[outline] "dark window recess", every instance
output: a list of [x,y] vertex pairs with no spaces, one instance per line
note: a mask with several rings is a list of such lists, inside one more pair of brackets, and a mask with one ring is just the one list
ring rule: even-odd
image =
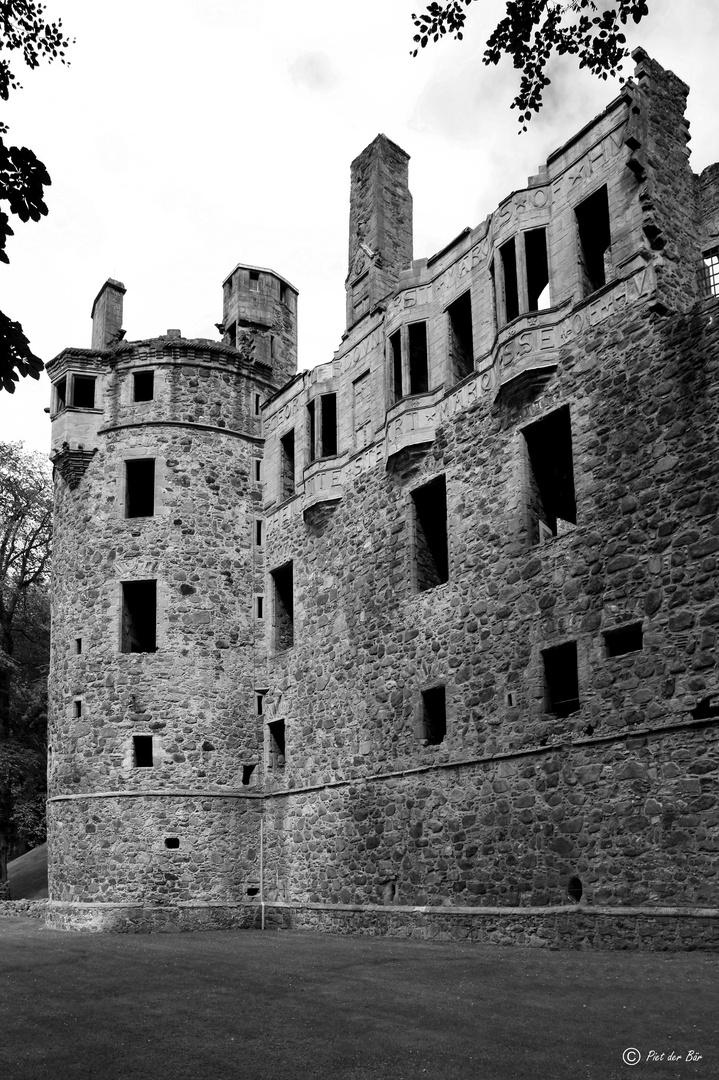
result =
[[254,474],[255,482],[261,482],[261,459],[255,459],[254,466]]
[[283,499],[291,498],[295,492],[295,435],[294,428],[280,439],[281,472],[281,495]]
[[544,666],[546,711],[560,717],[565,717],[579,710],[580,706],[579,698],[576,642],[570,642],[547,650],[542,653]]
[[259,292],[259,285],[260,277],[259,272],[253,271],[249,271],[249,287],[250,291]]
[[393,402],[400,401],[403,395],[402,380],[402,361],[401,338],[401,331],[396,331],[390,338],[390,343],[392,359]]
[[255,415],[260,415],[261,407],[261,395],[256,393],[254,396],[254,409]]
[[135,767],[142,768],[153,767],[153,737],[144,735],[143,736],[133,736],[134,756],[134,761]]
[[568,882],[567,889],[568,895],[573,902],[578,903],[580,902],[583,892],[583,888],[581,880],[576,876],[571,876]]
[[576,524],[576,506],[573,471],[572,441],[569,408],[565,406],[523,430],[529,457],[528,497],[531,533],[531,543],[538,543],[548,529],[553,536],[562,531],[562,523]]
[[256,714],[260,716],[264,714],[264,693],[256,693]]
[[415,521],[415,548],[414,555],[417,579],[417,586],[420,591],[429,589],[448,580],[447,514],[445,477],[443,476],[412,492]]
[[445,687],[441,686],[422,691],[422,697],[424,739],[431,745],[437,745],[443,742],[446,732],[446,710]]
[[311,401],[307,406],[308,426],[309,452],[309,458],[310,462],[314,461],[316,457],[316,419],[315,402]]
[[291,647],[294,643],[293,602],[293,565],[291,562],[272,572],[274,591],[274,648],[278,651]]
[[540,310],[550,306],[548,264],[546,238],[546,230],[543,228],[527,231],[524,236],[527,275],[528,307],[529,312]]
[[79,637],[75,639],[75,651],[78,655],[82,653],[82,638]]
[[254,763],[249,765],[244,765],[242,769],[242,785],[245,786],[249,785],[252,774],[256,766]]
[[714,296],[719,296],[719,247],[715,247],[703,252],[702,276],[703,278],[703,288],[705,296],[709,297]]
[[251,886],[246,889],[246,895],[253,897],[259,894],[260,890],[259,886]]
[[504,293],[504,322],[508,322],[519,316],[519,301],[515,242],[513,238],[500,248],[500,254],[502,265]]
[[82,715],[82,703],[79,699],[74,702],[74,716],[79,719]]
[[274,335],[270,335],[270,359],[276,359],[277,356],[275,339]]
[[607,631],[603,634],[608,657],[618,656],[643,649],[643,632],[641,623],[636,623]]
[[260,519],[256,519],[255,524],[255,540],[256,546],[262,546],[263,540],[263,521]]
[[126,460],[126,491],[125,516],[129,518],[154,516],[155,459],[150,459]]
[[281,303],[286,304],[287,300],[287,289],[284,283],[280,282],[279,289],[279,298]]
[[419,322],[408,325],[408,332],[410,395],[425,393],[428,391],[428,363],[427,340],[427,327],[426,322]]
[[611,239],[607,188],[605,185],[575,208],[579,237],[580,263],[583,277],[584,295],[588,295],[606,284],[611,266]]
[[282,767],[285,763],[285,724],[284,720],[278,720],[268,724],[268,728],[270,739],[270,752],[272,764],[276,767]]
[[264,596],[256,596],[256,617],[261,620],[264,616]]
[[226,332],[228,340],[228,344],[236,348],[237,340],[237,325],[235,320],[229,326]]
[[66,387],[67,385],[65,377],[56,383],[57,405],[57,411],[63,410],[66,406]]
[[133,394],[135,402],[143,402],[153,400],[154,394],[154,371],[133,372]]
[[157,609],[156,580],[126,582],[122,582],[122,630],[121,651],[125,653],[156,652],[156,627]]
[[78,376],[73,376],[73,406],[79,408],[93,409],[95,406],[95,378]]
[[171,849],[178,849],[180,845],[179,838],[175,837],[166,837],[164,842],[166,848]]
[[473,372],[473,344],[471,299],[469,291],[456,300],[447,310],[449,321],[449,354],[451,374],[454,382],[459,382]]
[[321,396],[321,457],[336,456],[338,447],[337,434],[337,412],[336,393]]

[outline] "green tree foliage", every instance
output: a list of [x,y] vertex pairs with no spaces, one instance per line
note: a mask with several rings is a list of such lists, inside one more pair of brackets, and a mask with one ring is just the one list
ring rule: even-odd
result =
[[47,717],[47,675],[49,660],[49,597],[48,580],[51,549],[52,487],[47,463],[39,456],[25,453],[20,444],[0,443],[0,896],[7,878],[7,858],[19,841],[32,845],[44,839],[45,760]]
[[[504,54],[511,57],[514,67],[521,71],[519,90],[511,106],[519,110],[519,122],[524,132],[532,115],[541,109],[543,92],[551,81],[545,72],[552,54],[578,56],[580,67],[587,67],[594,74],[604,79],[617,75],[622,62],[629,54],[621,27],[631,20],[638,24],[648,13],[648,0],[616,0],[615,7],[601,10],[602,4],[593,0],[507,0],[505,15],[486,42],[483,63],[497,65]],[[411,15],[416,28],[414,56],[431,41],[435,42],[448,33],[458,40],[462,39],[469,5],[475,0],[433,0],[422,15]]]
[[[66,63],[65,50],[71,42],[63,35],[61,20],[54,23],[46,21],[44,5],[33,0],[0,0],[0,99],[8,101],[10,91],[21,87],[12,63],[16,59],[31,69],[38,67],[41,61]],[[8,145],[3,137],[7,134],[8,126],[0,121],[0,262],[9,262],[5,248],[8,236],[13,235],[9,217],[14,216],[23,222],[40,219],[47,211],[43,189],[52,182],[43,163],[28,148]],[[37,379],[44,366],[42,361],[33,353],[19,323],[0,312],[0,388],[12,393],[20,375]]]

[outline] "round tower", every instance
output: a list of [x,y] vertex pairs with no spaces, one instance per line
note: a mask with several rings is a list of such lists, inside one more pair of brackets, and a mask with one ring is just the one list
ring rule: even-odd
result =
[[[92,349],[66,349],[47,365],[54,388],[51,409],[55,496],[48,812],[50,925],[153,929],[169,920],[191,926],[248,924],[259,877],[259,789],[262,780],[261,699],[265,684],[263,636],[262,403],[296,368],[296,289],[270,271],[261,272],[277,296],[277,309],[263,325],[221,330],[225,340],[186,339],[176,329],[149,340],[126,342],[121,328],[124,285],[108,279],[93,305]],[[236,296],[249,287],[234,271]]]

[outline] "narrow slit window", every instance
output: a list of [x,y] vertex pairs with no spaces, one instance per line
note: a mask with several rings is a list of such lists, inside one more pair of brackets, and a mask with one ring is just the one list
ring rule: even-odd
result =
[[504,292],[504,322],[509,322],[519,315],[519,301],[516,256],[515,240],[513,239],[503,245],[500,249],[502,268]]
[[270,761],[273,768],[282,768],[285,764],[285,720],[277,720],[267,725],[269,737],[270,755]]
[[157,594],[157,582],[154,580],[122,582],[122,609],[121,652],[128,653],[156,652]]
[[447,505],[445,476],[442,476],[412,492],[414,515],[414,565],[418,590],[423,591],[448,581]]
[[545,690],[545,710],[559,717],[565,717],[579,710],[580,706],[578,682],[577,655],[576,642],[569,642],[547,650],[542,653],[544,668]]
[[82,701],[78,699],[73,702],[74,716],[76,718],[80,718],[82,715]]
[[401,331],[397,330],[390,338],[390,345],[392,361],[392,377],[393,401],[397,402],[403,397],[402,374],[402,360],[401,337]]
[[255,519],[255,542],[256,546],[261,547],[263,544],[263,519]]
[[291,498],[295,492],[295,433],[293,428],[280,439],[281,489],[281,499]]
[[235,320],[229,326],[226,332],[227,338],[227,343],[231,346],[236,347],[237,343],[237,325]]
[[642,623],[638,622],[607,631],[603,634],[607,657],[613,657],[643,650],[643,632]]
[[254,479],[256,483],[261,482],[261,459],[254,459]]
[[530,312],[541,310],[550,306],[549,274],[546,237],[546,232],[544,228],[527,231],[524,236],[527,278],[528,308]]
[[135,402],[145,402],[153,400],[154,396],[154,371],[133,372],[133,397]]
[[264,700],[267,690],[257,690],[255,695],[256,701],[256,714],[260,716],[264,715]]
[[309,452],[309,461],[312,462],[316,459],[316,415],[315,402],[311,401],[307,406],[308,430]]
[[426,393],[429,385],[428,372],[427,327],[426,322],[410,323],[408,330],[409,366],[410,395]]
[[327,457],[336,456],[338,451],[337,428],[337,405],[336,394],[332,393],[321,396],[321,457]]
[[255,393],[254,398],[254,409],[255,415],[260,415],[261,407],[261,396],[259,393]]
[[76,376],[73,377],[73,406],[77,408],[92,409],[95,407],[95,385],[96,379],[93,377]]
[[140,768],[148,768],[153,766],[153,736],[143,735],[141,736],[133,736],[134,760],[135,767]]
[[578,230],[580,263],[582,274],[584,296],[588,295],[605,285],[611,274],[611,240],[609,211],[607,189],[605,185],[577,206],[575,210]]
[[258,595],[256,598],[256,619],[264,619],[264,596]]
[[75,653],[79,656],[82,652],[82,639],[83,638],[79,637],[75,639]]
[[473,352],[472,309],[470,292],[468,291],[447,308],[447,312],[449,324],[449,348],[450,370],[453,382],[459,382],[473,372]]
[[294,643],[294,615],[293,592],[293,563],[290,562],[272,572],[274,609],[274,647],[276,651],[281,651],[291,647]]
[[568,405],[563,407],[524,429],[523,435],[526,442],[528,463],[527,490],[527,508],[529,520],[530,544],[536,544],[546,537],[558,535],[576,525],[576,504],[574,482],[571,425]]
[[430,745],[438,745],[442,743],[446,734],[446,698],[444,686],[438,686],[422,691],[422,716],[423,738]]
[[126,473],[126,487],[125,514],[127,518],[154,516],[155,463],[155,459],[133,459],[125,461]]

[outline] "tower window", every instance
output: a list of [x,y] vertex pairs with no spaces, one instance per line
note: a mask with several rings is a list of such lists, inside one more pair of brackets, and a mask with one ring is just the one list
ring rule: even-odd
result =
[[575,210],[578,230],[580,264],[582,273],[584,296],[588,295],[606,284],[611,270],[611,247],[610,224],[607,189],[605,185],[577,206]]
[[447,312],[449,323],[449,355],[451,376],[454,383],[459,382],[473,372],[473,344],[471,294],[468,291],[447,308]]
[[392,360],[393,397],[394,402],[400,401],[403,395],[402,378],[402,360],[401,337],[401,331],[397,330],[390,338],[390,345]]
[[254,398],[254,409],[255,415],[260,415],[261,407],[261,396],[259,393],[255,393]]
[[277,768],[282,768],[285,764],[285,720],[277,720],[267,725],[269,737],[270,749],[270,762],[272,767]]
[[61,378],[55,386],[56,398],[56,406],[55,411],[62,411],[66,406],[66,392],[67,382],[65,378]]
[[550,306],[549,277],[546,236],[546,232],[544,228],[527,231],[524,237],[527,278],[528,308],[529,312],[541,310]]
[[524,429],[523,433],[527,448],[529,465],[527,481],[530,542],[537,543],[546,536],[558,535],[567,525],[576,525],[576,506],[573,471],[572,438],[569,408],[565,406]]
[[446,734],[446,699],[444,686],[438,686],[422,691],[422,714],[424,738],[429,745],[438,745],[442,743]]
[[154,394],[154,371],[141,371],[133,373],[133,394],[135,402],[144,402],[153,400]]
[[503,322],[508,322],[519,316],[519,299],[515,239],[511,239],[499,249],[502,267],[504,294],[504,315]]
[[154,515],[155,459],[132,459],[125,462],[126,472],[126,487],[125,514],[126,518],[146,517]]
[[708,250],[703,253],[703,272],[704,292],[707,297],[714,296],[719,296],[719,246]]
[[256,619],[263,619],[264,615],[264,595],[257,595],[255,599],[256,599]]
[[263,519],[255,519],[255,542],[256,546],[263,546]]
[[427,327],[426,322],[410,323],[408,330],[410,395],[425,393],[428,391],[428,361],[427,338]]
[[327,457],[336,456],[338,448],[337,431],[337,407],[336,394],[330,394],[322,395],[321,399],[321,457]]
[[281,497],[285,499],[291,498],[295,492],[295,434],[293,428],[280,439]]
[[631,624],[604,632],[603,636],[608,657],[620,656],[631,652],[643,650],[643,632],[641,622]]
[[92,377],[75,376],[73,378],[73,406],[77,408],[92,409],[95,407],[95,385],[96,379]]
[[577,653],[576,642],[572,641],[546,650],[542,653],[545,683],[545,710],[559,717],[565,717],[579,710],[580,706],[578,684]]
[[448,581],[447,514],[445,477],[442,476],[411,492],[414,510],[414,563],[417,587],[421,592]]
[[277,652],[291,647],[294,643],[293,590],[293,563],[290,562],[272,572],[274,608],[274,647]]
[[249,287],[250,291],[259,292],[259,287],[260,277],[259,272],[250,270],[249,273]]
[[236,347],[237,341],[237,325],[235,320],[229,326],[226,331],[227,343],[228,344],[233,347]]
[[260,483],[262,478],[261,467],[262,464],[261,459],[254,459],[254,479],[256,483]]
[[148,768],[153,766],[153,736],[141,735],[143,736],[133,736],[134,762],[135,767],[140,768]]
[[316,459],[316,418],[315,401],[310,401],[307,406],[308,428],[309,450],[309,459],[311,463]]
[[154,579],[149,581],[122,582],[122,606],[121,651],[125,653],[156,652],[157,583]]

